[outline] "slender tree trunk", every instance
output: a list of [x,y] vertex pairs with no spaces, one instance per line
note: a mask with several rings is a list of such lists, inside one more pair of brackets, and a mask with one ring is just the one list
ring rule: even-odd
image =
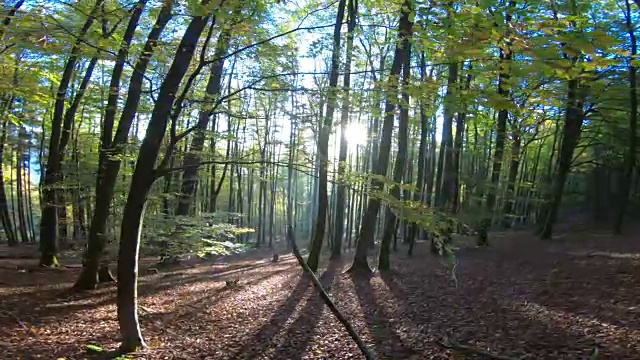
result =
[[457,83],[459,63],[451,63],[448,67],[447,90],[444,102],[444,114],[442,134],[442,140],[438,156],[437,173],[435,183],[435,204],[438,209],[442,211],[451,199],[453,182],[454,178],[453,174],[453,133],[452,129],[454,114],[454,106],[455,88]]
[[[31,157],[29,156],[27,162],[27,204],[28,214],[29,230],[31,235],[30,237],[32,242],[35,242],[36,237],[35,234],[34,211],[32,198],[31,175]],[[0,159],[0,164],[2,164],[1,157]],[[0,174],[0,178],[4,175]],[[29,155],[31,154],[29,149]]]
[[58,87],[54,108],[49,146],[46,167],[43,184],[42,199],[42,215],[40,227],[40,247],[41,253],[40,266],[58,266],[56,236],[58,231],[56,204],[57,192],[53,186],[60,181],[61,171],[61,142],[67,92],[79,56],[81,45],[89,29],[92,25],[104,0],[96,0],[93,8],[78,35],[76,41],[71,50],[71,55],[67,61]]
[[[398,80],[406,53],[404,41],[400,41],[395,48],[394,57],[389,76],[389,82],[385,94],[385,112],[380,143],[378,160],[373,165],[372,175],[376,176],[372,180],[371,189],[374,193],[383,191],[384,184],[378,177],[385,177],[388,169],[393,131],[394,116],[398,92]],[[371,271],[367,261],[368,250],[374,242],[375,223],[378,216],[381,200],[379,196],[373,196],[368,199],[368,203],[362,219],[354,261],[350,271]],[[399,39],[403,39],[411,35],[412,23],[409,19],[412,6],[411,0],[406,0],[400,16]]]
[[317,153],[319,160],[318,197],[318,209],[312,243],[307,261],[309,267],[314,271],[318,269],[319,258],[324,238],[329,204],[328,197],[328,163],[329,159],[328,146],[333,120],[334,111],[337,104],[337,90],[341,43],[341,31],[346,5],[346,0],[339,0],[337,13],[333,36],[333,43],[331,63],[329,79],[329,85],[326,114],[323,121],[320,125],[319,130]]
[[551,239],[553,227],[556,221],[558,212],[562,199],[566,181],[570,172],[575,148],[579,142],[584,115],[583,110],[584,95],[580,94],[581,90],[579,81],[576,79],[568,80],[567,108],[565,114],[564,135],[562,139],[558,161],[558,168],[553,185],[550,201],[548,205],[548,209],[545,213],[545,217],[540,235],[541,239],[546,240]]
[[21,149],[20,143],[16,155],[16,194],[18,218],[20,238],[22,243],[29,243],[30,241],[25,214],[24,196],[23,167],[23,155]]
[[[460,173],[462,165],[462,155],[466,122],[467,108],[466,99],[462,99],[462,111],[456,116],[456,131],[454,140],[453,155],[453,165],[454,179],[452,199],[452,212],[455,213],[459,211],[460,203]],[[469,90],[472,78],[471,72],[472,70],[472,65],[469,65],[468,73],[466,77],[464,88],[465,92]]]
[[11,22],[14,17],[20,8],[25,2],[25,0],[18,0],[7,13],[6,17],[3,19],[2,24],[0,27],[0,38],[3,38],[5,33]]
[[[494,208],[496,204],[496,197],[498,192],[500,176],[502,171],[502,166],[507,129],[507,121],[509,114],[509,110],[503,106],[499,109],[497,121],[495,149],[493,160],[491,178],[491,188],[487,197],[487,209],[489,213],[493,217]],[[509,44],[499,49],[499,64],[498,87],[497,94],[506,102],[511,101],[510,96],[510,71],[512,56],[512,52]],[[512,16],[512,9],[515,8],[515,1],[509,1],[509,8],[506,12],[505,21],[507,42],[510,35],[509,29]]]
[[[4,152],[7,135],[8,120],[5,116],[2,126],[2,132],[0,136],[0,217],[2,220],[3,229],[8,241],[8,246],[14,246],[18,244],[18,241],[15,229],[14,224],[9,213],[8,203],[5,186],[3,166],[4,162]],[[8,101],[12,104],[13,100],[12,96]],[[11,182],[8,186],[12,186]],[[11,105],[7,105],[8,108]]]
[[[204,104],[200,111],[193,138],[189,150],[185,155],[183,163],[184,170],[182,176],[182,181],[179,200],[176,210],[176,215],[183,216],[191,214],[193,200],[198,181],[198,171],[201,160],[201,153],[205,144],[206,131],[209,125],[209,122],[218,106],[221,93],[221,85],[223,76],[224,58],[228,51],[231,37],[230,30],[230,26],[224,26],[222,31],[218,38],[214,55],[214,59],[221,59],[212,63],[203,101]],[[215,201],[212,201],[209,207],[211,212],[215,212]],[[212,192],[211,196],[217,200],[217,194]],[[212,178],[212,182],[215,183],[215,178]]]
[[96,200],[89,232],[88,247],[84,257],[83,270],[73,288],[80,290],[94,289],[100,280],[98,274],[101,260],[107,241],[107,224],[109,216],[109,212],[121,163],[120,159],[124,152],[124,146],[128,140],[128,136],[138,108],[144,77],[150,60],[160,35],[172,16],[172,1],[164,2],[157,19],[147,39],[140,56],[135,65],[133,74],[129,83],[128,94],[113,141],[108,141],[111,146],[102,149],[105,159],[98,171],[98,182],[99,186],[96,190]]
[[518,130],[514,128],[512,135],[512,141],[511,160],[508,177],[507,190],[507,194],[504,203],[502,213],[503,211],[503,226],[510,227],[512,216],[512,212],[516,198],[517,193],[516,186],[518,170],[520,164],[521,138]]
[[[400,188],[403,178],[407,161],[408,149],[409,104],[410,100],[409,91],[411,56],[411,41],[413,22],[403,14],[400,19],[399,27],[401,30],[399,36],[402,36],[402,45],[401,55],[403,64],[402,79],[402,100],[400,104],[400,111],[398,135],[398,150],[393,172],[393,183],[389,193],[393,199],[400,200]],[[380,270],[390,270],[390,246],[392,239],[397,232],[398,221],[392,209],[392,205],[388,205],[386,211],[385,222],[379,256],[379,266]],[[407,9],[403,11],[407,12],[412,11],[409,3]]]
[[128,352],[135,351],[146,346],[143,340],[137,316],[137,281],[138,257],[144,210],[148,194],[157,176],[155,166],[167,127],[168,119],[176,97],[176,93],[182,81],[192,59],[200,37],[208,21],[208,16],[195,16],[186,29],[178,47],[173,61],[160,87],[158,96],[149,121],[146,133],[141,145],[131,181],[130,189],[124,209],[120,235],[120,243],[118,255],[118,288],[117,295],[118,319],[122,339],[121,350]]
[[[427,144],[429,133],[429,119],[426,112],[425,100],[420,100],[420,137],[418,153],[418,164],[416,184],[416,191],[414,192],[413,201],[420,204],[425,196],[425,164],[427,156]],[[418,225],[414,221],[410,227],[407,238],[404,242],[410,244],[410,249],[414,247],[415,238],[418,232]],[[420,72],[421,82],[425,82],[426,76],[426,59],[425,54],[423,51],[420,56]]]
[[348,0],[348,25],[346,51],[346,56],[344,72],[344,89],[341,113],[340,127],[341,131],[338,170],[338,176],[339,182],[337,187],[336,198],[334,237],[331,258],[338,258],[341,256],[342,244],[344,233],[344,222],[346,191],[346,185],[343,178],[345,170],[348,150],[347,135],[347,126],[349,121],[350,101],[349,93],[351,84],[350,72],[353,53],[353,34],[356,24],[357,0]]

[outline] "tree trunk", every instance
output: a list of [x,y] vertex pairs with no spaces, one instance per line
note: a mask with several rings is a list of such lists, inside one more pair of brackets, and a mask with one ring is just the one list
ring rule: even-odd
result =
[[[403,67],[402,76],[402,100],[400,103],[399,127],[397,136],[398,140],[398,150],[396,160],[393,171],[393,178],[394,184],[391,185],[390,194],[393,199],[400,201],[400,188],[403,178],[407,161],[408,149],[409,104],[410,100],[409,91],[411,56],[411,40],[413,23],[405,13],[409,13],[412,7],[408,6],[401,16],[399,26],[401,30],[398,37],[401,37],[401,52],[399,56],[402,58]],[[390,245],[392,240],[397,232],[398,221],[392,209],[393,205],[389,204],[386,211],[385,222],[379,256],[379,270],[390,270]]]
[[503,226],[510,227],[511,223],[513,206],[516,200],[516,192],[517,194],[516,186],[518,169],[520,165],[521,138],[518,130],[514,129],[512,136],[512,144],[511,159],[508,177],[507,192],[503,207]]
[[2,24],[0,27],[0,38],[3,38],[6,31],[12,20],[22,5],[24,4],[25,0],[18,0],[7,13],[6,17],[3,19]]
[[348,27],[347,34],[346,55],[344,73],[344,80],[343,84],[344,88],[340,125],[341,130],[339,156],[338,175],[339,182],[337,187],[336,198],[335,219],[333,244],[331,258],[339,258],[341,255],[342,245],[344,234],[344,222],[346,191],[346,185],[343,178],[345,170],[348,150],[347,134],[346,133],[349,120],[350,102],[350,96],[349,96],[351,80],[350,75],[353,52],[353,45],[354,31],[356,24],[357,3],[356,0],[349,0],[348,5]]
[[346,4],[346,0],[339,0],[337,13],[333,36],[333,43],[330,73],[329,78],[329,85],[326,114],[323,123],[320,124],[317,148],[317,155],[319,159],[318,198],[318,209],[313,237],[307,262],[309,266],[313,271],[317,271],[322,244],[325,236],[325,232],[329,202],[328,201],[328,164],[329,158],[328,147],[329,139],[333,122],[333,116],[337,101],[337,90],[341,43],[341,36],[340,31],[342,26]]
[[22,243],[29,243],[30,241],[25,214],[24,194],[23,167],[23,155],[21,149],[21,144],[19,144],[16,156],[16,195],[18,216],[19,230],[20,235]]
[[145,136],[141,144],[131,182],[130,189],[124,209],[120,235],[120,243],[118,255],[118,292],[117,296],[118,318],[122,338],[121,351],[132,352],[145,347],[137,317],[137,281],[138,257],[143,214],[147,196],[156,177],[155,165],[167,127],[168,119],[173,106],[177,91],[193,57],[200,37],[208,21],[208,16],[195,16],[186,29],[178,47],[173,61],[160,87],[158,97],[152,112]]
[[[221,59],[212,63],[203,101],[204,104],[200,110],[196,127],[189,151],[184,155],[182,181],[178,205],[176,209],[176,215],[181,216],[192,214],[194,194],[197,186],[199,165],[201,161],[201,153],[204,147],[206,131],[209,125],[210,120],[218,106],[221,92],[221,84],[223,76],[224,60],[224,56],[227,54],[231,38],[230,27],[224,26],[222,31],[218,38],[214,55],[214,59]],[[215,202],[213,200],[209,206],[211,212],[215,212]],[[213,199],[217,199],[217,193],[209,194]],[[212,178],[212,182],[215,183],[215,178]]]
[[[507,121],[509,114],[509,110],[505,108],[506,104],[511,101],[510,96],[510,69],[512,57],[512,52],[509,43],[504,47],[500,47],[499,54],[498,95],[505,104],[499,109],[497,121],[495,149],[493,160],[491,176],[491,188],[487,197],[487,209],[492,219],[496,201],[496,197],[498,193],[500,176],[502,171],[502,166],[507,127]],[[515,1],[509,1],[509,7],[506,12],[505,17],[505,23],[506,27],[505,36],[509,42],[510,31],[509,29],[512,16],[512,12],[515,7]]]
[[[462,110],[458,114],[456,118],[456,130],[453,148],[453,170],[452,168],[454,178],[453,182],[452,199],[452,213],[458,213],[460,206],[460,173],[462,165],[462,156],[467,113],[468,109],[467,99],[463,98],[461,102]],[[472,63],[467,70],[468,72],[465,78],[464,91],[469,91],[472,77],[471,72],[473,68]]]
[[[417,203],[421,202],[425,196],[425,166],[427,155],[427,144],[429,133],[429,119],[426,111],[425,100],[420,99],[420,137],[418,153],[418,164],[416,184],[416,191],[414,192],[413,201]],[[407,238],[404,242],[408,243],[412,247],[418,232],[418,223],[413,222],[410,227]],[[424,82],[426,78],[426,61],[425,54],[423,51],[420,56],[420,81]]]
[[580,139],[582,124],[584,116],[583,109],[584,95],[578,93],[581,91],[579,82],[576,78],[568,81],[567,105],[565,115],[565,123],[558,161],[558,170],[553,185],[550,201],[548,205],[548,211],[545,211],[546,215],[540,234],[541,239],[546,240],[551,239],[553,226],[556,221],[558,212],[562,199],[566,181],[570,172],[574,151]]
[[[398,80],[406,53],[404,42],[400,42],[395,48],[394,57],[389,76],[388,86],[385,92],[385,111],[379,150],[378,159],[373,165],[371,188],[371,193],[381,192],[384,188],[384,183],[379,177],[385,177],[388,169],[392,139],[395,108],[397,103],[398,87]],[[371,272],[367,260],[368,251],[374,242],[375,225],[382,199],[377,195],[369,197],[365,212],[362,218],[354,260],[350,271],[357,271]],[[405,0],[400,17],[399,38],[411,36],[412,24],[409,18],[412,7],[411,0]]]
[[[15,229],[14,224],[9,213],[8,204],[4,179],[3,165],[4,163],[4,151],[7,135],[8,120],[6,116],[2,126],[2,132],[0,136],[0,217],[2,220],[3,229],[8,241],[8,246],[14,246],[18,244],[18,241]],[[9,104],[13,102],[13,96],[8,100]],[[6,105],[6,109],[10,107],[10,105]]]
[[107,240],[107,225],[111,203],[113,198],[123,152],[139,103],[145,73],[159,37],[172,16],[172,1],[166,1],[163,6],[143,48],[142,52],[134,67],[134,71],[129,83],[128,94],[113,141],[108,141],[111,145],[107,148],[103,148],[104,156],[104,165],[98,169],[98,181],[100,185],[96,190],[95,206],[89,231],[88,247],[84,257],[83,270],[74,286],[78,290],[85,290],[94,289],[99,282],[98,271]]
[[60,149],[67,91],[78,59],[82,43],[89,29],[92,25],[104,0],[96,0],[93,8],[78,35],[76,41],[71,50],[71,54],[66,63],[57,91],[52,120],[52,131],[49,144],[47,161],[43,183],[42,200],[42,215],[40,227],[40,247],[41,253],[40,266],[58,266],[56,237],[58,230],[56,204],[57,192],[53,186],[60,181],[61,171],[61,149]]

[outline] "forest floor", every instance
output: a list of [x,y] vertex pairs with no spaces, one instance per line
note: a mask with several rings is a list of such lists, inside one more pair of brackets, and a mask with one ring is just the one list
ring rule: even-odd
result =
[[[489,359],[493,357],[445,347],[447,339],[489,352],[497,359],[640,359],[640,242],[636,236],[613,237],[606,232],[574,230],[547,244],[524,232],[494,233],[491,248],[476,248],[462,244],[457,252],[456,281],[452,280],[452,264],[428,254],[428,243],[420,243],[413,259],[406,258],[404,245],[393,259],[393,272],[355,278],[344,273],[351,257],[348,253],[343,261],[327,264],[317,273],[333,299],[380,359]],[[271,263],[271,252],[265,250],[182,269],[151,271],[140,279],[140,318],[142,329],[150,350],[133,358],[149,359],[362,359],[354,342],[325,305],[292,256],[285,255],[276,263]],[[34,271],[16,270],[16,265],[33,266],[38,260],[14,260],[0,259],[0,357],[8,359],[93,359],[86,346],[93,343],[109,351],[117,347],[118,333],[115,303],[115,285],[111,284],[90,293],[70,294],[68,290],[80,270],[76,268]],[[238,287],[226,287],[225,280],[237,278]]]

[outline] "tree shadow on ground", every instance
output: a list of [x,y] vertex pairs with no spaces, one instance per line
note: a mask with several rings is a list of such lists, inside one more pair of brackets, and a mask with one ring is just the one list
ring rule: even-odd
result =
[[297,306],[302,300],[305,294],[311,285],[311,281],[308,277],[301,274],[298,280],[290,294],[287,298],[272,315],[270,321],[256,332],[250,339],[247,339],[243,346],[229,358],[242,358],[251,359],[256,358],[270,347],[274,336],[279,332],[287,321],[295,311]]
[[174,313],[164,314],[175,319],[186,319],[201,314],[206,313],[208,309],[213,307],[220,302],[237,293],[245,290],[245,287],[256,285],[268,279],[290,271],[291,267],[283,269],[271,271],[261,276],[239,283],[239,285],[230,287],[225,285],[214,288],[210,288],[202,292],[202,295],[186,304],[177,305],[178,307],[188,309],[184,312],[177,310],[178,315]]
[[[250,265],[246,265],[239,267],[235,267],[231,269],[223,268],[218,268],[196,272],[192,274],[184,273],[181,275],[174,273],[169,276],[162,276],[146,280],[140,283],[139,288],[139,292],[143,297],[150,296],[180,286],[194,285],[200,283],[221,281],[232,278],[240,278],[244,275],[270,267],[276,266],[284,266],[289,262],[282,262],[275,264],[266,262]],[[294,266],[292,261],[291,266],[286,268]]]
[[53,286],[46,289],[36,289],[32,291],[24,291],[9,295],[4,296],[0,298],[0,309],[6,309],[23,322],[27,323],[33,326],[41,326],[47,324],[55,319],[62,318],[74,313],[107,305],[114,304],[116,299],[105,291],[93,292],[74,293],[65,287]]
[[[566,257],[544,251],[522,250],[516,254],[515,250],[494,249],[485,251],[481,257],[461,258],[462,262],[459,270],[459,288],[448,287],[445,276],[433,274],[438,270],[433,266],[425,266],[422,270],[423,274],[432,273],[422,279],[400,264],[396,267],[399,272],[391,276],[382,273],[382,278],[393,297],[403,303],[403,317],[427,326],[417,327],[415,342],[428,343],[441,339],[443,335],[453,335],[461,343],[492,351],[503,356],[527,355],[530,359],[569,359],[588,358],[596,340],[602,343],[599,358],[624,359],[635,359],[640,350],[635,326],[613,327],[595,320],[594,309],[607,307],[607,298],[621,299],[618,293],[637,288],[628,278],[624,283],[614,278],[621,270],[624,275],[629,275],[629,265],[622,265],[620,270],[608,263],[580,264]],[[612,319],[638,321],[628,311],[612,314]],[[625,299],[633,299],[634,290]],[[426,353],[428,349],[420,349],[420,353]]]
[[[307,297],[305,306],[298,314],[296,320],[289,325],[284,336],[284,340],[275,350],[276,358],[302,358],[314,337],[315,332],[315,328],[321,320],[325,304],[316,290]],[[331,288],[337,275],[341,268],[341,262],[337,261],[331,261],[326,269],[319,278],[320,282],[325,290]]]
[[529,300],[556,311],[568,313],[595,321],[634,330],[640,331],[640,310],[637,306],[640,295],[640,282],[636,274],[640,274],[640,259],[620,257],[592,256],[577,256],[571,255],[564,261],[558,261],[549,271],[547,275],[538,282],[540,286],[533,287],[529,296]]
[[372,276],[353,275],[350,277],[353,284],[360,307],[364,316],[364,320],[372,337],[376,353],[381,357],[390,358],[408,358],[417,353],[404,343],[404,341],[398,334],[395,325],[392,321],[392,317],[387,314],[386,305],[381,303],[379,295],[371,283],[378,277]]

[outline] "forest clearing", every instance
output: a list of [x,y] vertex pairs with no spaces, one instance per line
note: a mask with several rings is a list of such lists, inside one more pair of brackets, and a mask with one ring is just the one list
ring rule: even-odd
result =
[[[346,262],[327,262],[318,272],[322,284],[380,359],[640,359],[640,325],[637,275],[640,270],[640,243],[594,231],[573,231],[556,244],[543,243],[523,232],[497,235],[495,248],[462,247],[458,253],[457,284],[451,279],[451,265],[428,254],[428,244],[420,244],[416,256],[428,257],[430,261],[416,261],[400,255],[394,257],[394,270],[369,277],[354,277],[344,273]],[[140,278],[140,319],[150,350],[132,359],[362,359],[359,349],[331,314],[290,254],[275,263],[270,261],[270,252],[259,251],[243,256],[182,269],[153,272]],[[73,268],[60,272],[44,270],[30,274],[9,271],[3,265],[0,288],[0,350],[5,358],[79,359],[110,358],[107,354],[90,352],[86,345],[95,344],[106,352],[116,349],[115,286],[109,285],[88,294],[72,294],[68,291],[78,273]],[[484,353],[448,349],[442,345],[448,337]],[[224,281],[239,277],[238,287],[227,287]]]

